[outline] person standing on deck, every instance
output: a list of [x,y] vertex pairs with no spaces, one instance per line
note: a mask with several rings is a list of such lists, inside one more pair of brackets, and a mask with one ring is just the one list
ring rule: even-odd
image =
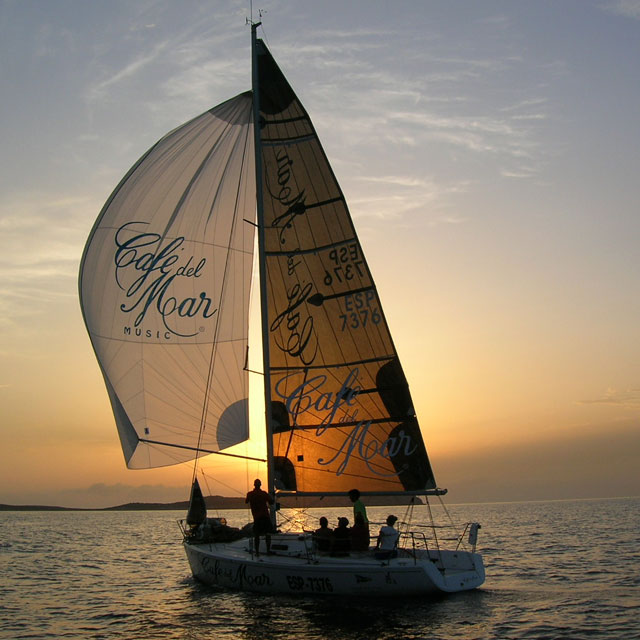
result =
[[257,478],[254,482],[254,489],[248,493],[244,502],[249,504],[253,518],[254,549],[257,556],[259,553],[259,545],[260,535],[265,535],[267,554],[270,554],[271,540],[271,519],[268,505],[273,503],[271,496],[266,492],[261,489],[261,481]]
[[360,491],[357,489],[351,489],[348,494],[350,499],[353,503],[353,508],[354,522],[357,522],[358,518],[358,514],[361,514],[364,523],[368,530],[369,526],[369,522],[367,517],[366,508],[364,504],[360,499]]

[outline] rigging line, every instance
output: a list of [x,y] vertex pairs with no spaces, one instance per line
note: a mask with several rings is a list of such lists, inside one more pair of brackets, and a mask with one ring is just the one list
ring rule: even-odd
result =
[[428,496],[425,496],[426,503],[427,507],[433,535],[437,551],[439,555],[440,561],[442,564],[442,555],[439,543],[437,534],[430,503]]
[[[208,241],[205,239],[192,239],[191,242],[196,245],[211,249],[219,248],[226,249],[226,245],[213,241]],[[116,231],[120,228],[116,226],[103,225],[100,229],[105,230]],[[253,250],[250,251],[237,248],[234,250],[239,253],[253,254]],[[247,219],[243,219],[244,221],[257,228],[257,223]],[[164,238],[175,238],[179,236],[165,234]]]
[[412,496],[410,501],[405,510],[405,513],[400,523],[399,529],[402,536],[408,536],[411,526],[411,522],[413,518],[413,514],[415,502],[415,496]]
[[[246,127],[245,134],[244,148],[242,154],[241,168],[237,187],[233,220],[229,234],[228,248],[225,262],[225,266],[219,300],[219,309],[221,308],[226,290],[228,269],[232,252],[231,248],[233,236],[238,223],[239,192],[243,183],[243,170],[246,164],[250,127]],[[197,449],[199,451],[204,431],[209,403],[209,392],[213,375],[217,352],[216,346],[218,334],[220,330],[220,318],[218,314],[212,347],[201,418],[201,422],[197,442]],[[220,186],[224,180],[224,177],[227,173],[233,154],[231,152],[221,178]],[[198,458],[194,459],[194,470],[193,477],[195,480],[196,475]],[[214,206],[216,197],[212,203],[212,207]]]
[[325,429],[336,429],[344,427],[351,427],[364,424],[375,425],[390,423],[394,423],[403,424],[416,416],[405,416],[401,417],[388,416],[379,418],[367,418],[359,420],[353,420],[341,422],[332,422],[328,424],[323,423],[307,424],[297,424],[291,425],[286,429],[279,432],[283,433],[285,430],[298,431],[304,431],[324,428]]
[[[207,478],[201,470],[201,473],[203,478],[205,482],[206,487],[209,495],[212,495],[211,488],[210,490],[209,484]],[[206,500],[205,502],[205,509],[206,507]],[[204,497],[203,495],[203,499],[204,501]]]
[[[265,255],[270,257],[287,256],[295,256],[309,254],[315,254],[339,247],[352,244],[355,242],[355,238],[349,237],[342,240],[322,245],[316,245],[308,249],[294,249],[278,251],[274,250],[265,251]],[[334,201],[342,201],[341,197],[336,199],[327,201],[318,205],[307,205],[307,209]]]
[[391,361],[397,356],[394,354],[372,358],[362,359],[360,360],[329,363],[325,363],[316,365],[313,364],[301,366],[295,366],[270,367],[271,371],[290,371],[301,370],[306,368],[311,369],[337,369],[347,367],[351,367],[364,364],[371,364],[384,361]]
[[205,473],[204,469],[201,468],[200,471],[203,477],[211,479],[211,481],[219,484],[232,491],[236,493],[241,497],[244,496],[244,493],[238,490],[237,486],[228,485],[222,481],[217,477],[211,474]]
[[[337,293],[327,295],[319,293],[317,295],[321,298],[317,305],[315,300],[313,301],[309,300],[309,302],[315,306],[320,306],[325,300],[335,299],[373,290],[375,292],[375,287],[372,282],[371,285],[354,289],[347,290]],[[362,311],[363,309],[358,310]],[[363,327],[367,325],[365,324]]]
[[147,444],[151,444],[199,452],[209,455],[209,454],[213,454],[228,457],[230,457],[247,460],[251,460],[261,462],[266,462],[265,459],[248,456],[245,456],[237,454],[233,454],[226,452],[204,449],[200,447],[193,447],[189,446],[163,442],[144,438],[139,438],[139,442],[143,442]]
[[[439,501],[448,519],[451,530],[455,533],[460,530],[460,526],[454,523],[453,519],[446,506],[441,496],[438,496]],[[464,531],[461,537],[460,535],[460,541],[465,548],[466,544],[464,540]]]

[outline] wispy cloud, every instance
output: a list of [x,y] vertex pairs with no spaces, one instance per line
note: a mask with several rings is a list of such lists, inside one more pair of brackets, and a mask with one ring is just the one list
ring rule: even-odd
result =
[[77,271],[83,239],[88,234],[86,211],[98,210],[96,203],[89,197],[56,197],[51,194],[35,195],[22,195],[0,201],[0,269],[3,275],[0,291],[0,324],[7,326],[31,316],[39,316],[50,302],[56,299],[76,296]]
[[[546,149],[540,142],[540,128],[545,126],[549,116],[547,100],[540,85],[512,83],[513,91],[492,92],[491,86],[502,83],[505,76],[517,78],[524,61],[507,46],[494,56],[470,50],[446,56],[446,47],[433,35],[434,47],[423,39],[413,48],[403,44],[401,62],[396,57],[398,49],[380,39],[374,41],[379,51],[367,50],[372,40],[360,43],[356,34],[346,41],[338,37],[320,43],[310,42],[284,56],[284,60],[294,60],[292,80],[305,69],[299,93],[308,106],[324,141],[342,151],[357,150],[358,154],[372,157],[401,151],[415,160],[422,156],[423,162],[415,162],[416,169],[422,165],[436,144],[443,162],[456,162],[455,158],[490,155],[501,177],[522,180],[535,178],[543,165]],[[307,76],[309,65],[318,71],[310,84]],[[504,22],[498,18],[491,28],[499,29]],[[417,172],[412,179],[419,180],[423,177]]]
[[399,220],[413,212],[425,215],[425,222],[430,225],[441,224],[460,224],[464,219],[443,211],[442,203],[447,201],[450,195],[464,191],[466,186],[462,183],[449,185],[431,178],[425,178],[414,175],[388,175],[384,176],[359,176],[354,182],[363,186],[349,202],[355,218],[373,217]]
[[[338,168],[346,168],[347,177],[376,174],[373,165],[356,167],[357,158],[370,158],[402,150],[408,165],[399,169],[413,185],[414,193],[399,192],[401,185],[393,184],[390,193],[358,192],[349,200],[355,215],[400,215],[435,201],[434,193],[444,199],[460,191],[460,186],[426,184],[421,162],[434,146],[452,162],[459,157],[492,155],[500,178],[530,180],[540,171],[542,148],[537,141],[538,128],[546,121],[545,99],[522,88],[510,95],[483,90],[506,74],[513,74],[524,62],[509,46],[498,50],[502,53],[448,50],[437,33],[421,33],[416,46],[392,47],[392,43],[406,36],[391,30],[358,27],[317,31],[308,39],[280,37],[274,43],[274,53],[290,81],[309,109],[325,145],[339,151],[339,159],[331,158]],[[120,66],[107,68],[105,52],[99,58],[105,67],[87,93],[87,100],[96,105],[106,94],[135,88],[138,77],[157,77],[153,95],[144,96],[144,108],[158,120],[178,124],[184,116],[184,104],[193,105],[194,113],[249,87],[249,62],[244,41],[218,25],[211,28],[198,25],[172,33],[153,33],[155,42],[142,53],[119,54]],[[113,131],[102,144],[127,150],[128,138]],[[504,33],[504,17],[489,18],[484,27]],[[389,177],[383,166],[379,182]],[[415,173],[409,174],[410,163],[415,164]],[[137,37],[144,37],[144,29],[140,28]],[[460,221],[456,216],[441,219]]]
[[155,46],[152,51],[127,62],[123,68],[117,70],[111,75],[90,86],[87,91],[87,98],[88,102],[94,102],[103,99],[110,88],[126,79],[132,78],[143,69],[156,61],[161,54],[167,49],[169,42],[161,42]]
[[579,404],[597,404],[614,405],[626,408],[635,409],[640,408],[640,388],[634,388],[622,390],[618,390],[610,387],[602,396],[595,398],[580,401]]
[[640,0],[613,0],[602,5],[602,9],[610,13],[638,20],[640,20]]

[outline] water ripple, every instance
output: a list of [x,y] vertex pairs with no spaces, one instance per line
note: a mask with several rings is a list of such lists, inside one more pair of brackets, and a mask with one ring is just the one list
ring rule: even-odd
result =
[[[640,525],[640,499],[622,500],[452,506],[448,509],[459,522],[479,519],[483,524],[481,542],[487,568],[487,581],[483,589],[434,599],[409,598],[398,601],[359,598],[355,599],[264,596],[215,590],[195,582],[189,572],[175,522],[182,514],[172,512],[0,513],[0,639],[38,638],[175,640],[293,638],[356,640],[474,640],[478,639],[527,640],[592,638],[606,640],[640,638],[640,551],[636,542]],[[232,524],[244,524],[246,513],[239,511],[223,513]],[[317,515],[337,516],[342,510],[327,510]],[[384,510],[372,510],[374,516],[383,520]],[[16,535],[7,541],[9,531]]]

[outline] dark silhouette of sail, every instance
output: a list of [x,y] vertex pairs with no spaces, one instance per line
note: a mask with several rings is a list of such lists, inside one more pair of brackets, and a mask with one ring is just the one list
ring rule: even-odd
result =
[[273,447],[280,477],[299,492],[346,491],[356,485],[363,491],[398,492],[432,489],[435,483],[407,386],[376,290],[343,195],[319,141],[309,116],[263,43],[257,42],[259,85],[261,150],[269,340]]
[[189,506],[186,518],[187,525],[196,525],[205,522],[207,514],[206,503],[197,479],[197,477],[192,484],[190,496]]

